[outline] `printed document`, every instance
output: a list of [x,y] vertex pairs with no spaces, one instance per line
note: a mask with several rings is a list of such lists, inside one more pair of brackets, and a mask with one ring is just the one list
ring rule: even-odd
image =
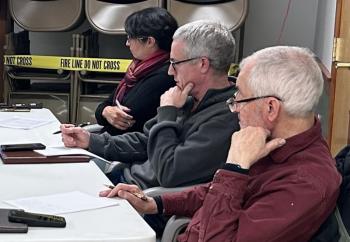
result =
[[42,126],[54,121],[55,120],[45,120],[39,119],[25,118],[17,116],[14,116],[14,117],[3,119],[0,120],[0,126],[2,127],[18,129],[23,129],[27,130],[32,129],[37,127]]
[[18,208],[23,209],[29,212],[37,213],[50,214],[55,214],[53,215],[89,210],[106,207],[119,205],[117,199],[112,199],[104,197],[92,196],[88,194],[78,191],[71,191],[73,192],[62,193],[44,196],[30,197],[4,201],[5,202]]

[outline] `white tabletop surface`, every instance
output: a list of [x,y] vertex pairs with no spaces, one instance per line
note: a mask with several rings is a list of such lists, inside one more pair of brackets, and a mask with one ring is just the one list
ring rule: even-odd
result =
[[[96,241],[101,242],[155,242],[155,233],[146,223],[142,218],[131,206],[126,200],[118,199],[120,205],[105,208],[66,214],[63,215],[67,222],[66,228],[53,228],[29,227],[28,234],[0,234],[0,242],[20,242],[24,241],[51,242],[57,241],[84,242]],[[10,208],[11,206],[2,201],[33,196],[40,196],[73,191],[80,191],[94,196],[98,196],[98,192],[104,189],[103,184],[111,184],[107,178],[93,162],[86,163],[45,164],[5,165],[0,165],[0,208]],[[43,114],[44,116],[53,118],[55,122],[49,124],[32,130],[20,130],[0,128],[0,144],[9,143],[41,142],[47,145],[60,144],[60,135],[52,135],[52,132],[57,131],[59,127],[59,123],[49,110],[42,109],[40,110],[33,110],[25,116]],[[0,113],[0,119],[7,115],[11,115],[11,113]],[[23,115],[25,113],[17,113]]]
[[52,113],[47,109],[33,109],[29,112],[0,112],[0,119],[5,119],[16,116],[20,117],[31,118],[37,118],[47,120],[53,120],[50,123],[39,127],[28,130],[7,128],[0,127],[0,144],[23,143],[28,143],[33,142],[38,143],[42,143],[49,146],[63,145],[61,141],[61,134],[53,135],[53,131],[54,132],[59,130],[60,123]]

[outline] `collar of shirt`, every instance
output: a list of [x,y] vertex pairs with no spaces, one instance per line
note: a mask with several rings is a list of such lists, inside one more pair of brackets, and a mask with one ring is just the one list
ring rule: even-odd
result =
[[315,117],[315,122],[313,127],[308,130],[304,132],[286,139],[286,144],[270,153],[269,156],[275,163],[281,163],[285,162],[288,158],[294,154],[299,152],[304,149],[317,140],[322,136],[321,128],[321,124],[319,120]]

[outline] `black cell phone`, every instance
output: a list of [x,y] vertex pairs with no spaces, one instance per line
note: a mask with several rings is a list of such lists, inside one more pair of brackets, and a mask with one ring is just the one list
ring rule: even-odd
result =
[[23,223],[29,225],[27,226],[42,227],[66,227],[66,222],[64,217],[52,215],[26,212],[22,210],[10,210],[8,216],[8,220],[11,222]]
[[1,145],[1,150],[4,151],[19,151],[36,150],[44,149],[47,147],[41,143],[27,143],[25,144],[7,144]]

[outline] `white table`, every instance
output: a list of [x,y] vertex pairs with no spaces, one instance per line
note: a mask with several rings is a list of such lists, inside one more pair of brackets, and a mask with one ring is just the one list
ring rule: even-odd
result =
[[54,132],[59,130],[60,123],[52,113],[47,109],[33,109],[29,112],[0,112],[0,119],[6,119],[10,117],[19,116],[19,117],[39,119],[52,120],[53,121],[48,124],[30,130],[14,129],[0,127],[0,144],[20,143],[24,143],[37,142],[42,143],[48,146],[62,145],[61,139],[61,135],[53,135],[53,131]]
[[[33,241],[42,242],[65,241],[73,242],[77,241],[82,242],[94,241],[103,242],[155,242],[155,233],[146,223],[142,218],[131,206],[126,200],[118,199],[119,205],[100,209],[64,214],[67,222],[67,228],[52,228],[30,227],[27,234],[0,234],[0,242],[14,242]],[[105,189],[102,184],[111,184],[106,177],[94,163],[88,163],[16,165],[0,165],[0,208],[10,208],[10,206],[2,201],[7,200],[33,196],[40,196],[77,190],[92,195],[97,196],[99,191]],[[59,123],[56,119],[56,121],[47,125],[31,130],[19,130],[0,128],[0,143],[8,143],[41,142],[47,145],[60,144],[60,135],[53,136],[52,133],[58,129]],[[30,114],[35,116],[41,114],[54,117],[48,110],[33,110]],[[10,113],[0,113],[0,118],[4,117],[3,114],[8,115]],[[21,112],[20,115],[27,115]]]

